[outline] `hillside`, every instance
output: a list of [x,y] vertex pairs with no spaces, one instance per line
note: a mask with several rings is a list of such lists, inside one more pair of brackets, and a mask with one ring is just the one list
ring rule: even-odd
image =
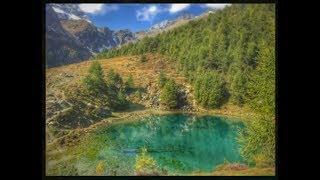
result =
[[211,86],[200,88],[200,84],[211,79],[216,79],[223,82],[225,87],[219,88],[222,94],[218,104],[210,103],[211,100],[204,97],[198,97],[198,102],[204,106],[209,108],[213,108],[225,103],[227,101],[231,101],[238,105],[248,104],[254,109],[263,113],[274,115],[275,69],[275,28],[274,5],[233,5],[222,10],[211,13],[207,16],[198,20],[194,20],[187,24],[176,28],[168,32],[162,33],[154,37],[147,37],[136,43],[132,43],[119,49],[106,50],[106,51],[97,55],[96,59],[106,58],[129,54],[136,55],[147,53],[159,53],[167,56],[173,59],[178,71],[182,73],[199,93],[202,91],[209,91],[215,87]]
[[[153,54],[148,54],[146,62],[141,62],[139,56],[128,56],[99,60],[104,72],[106,72],[111,69],[120,74],[125,81],[130,75],[133,78],[135,89],[133,93],[129,93],[127,97],[131,104],[131,108],[145,109],[149,108],[158,109],[166,109],[159,104],[160,89],[158,86],[158,77],[160,72],[165,74],[176,82],[181,87],[180,90],[186,96],[180,98],[185,99],[183,104],[181,105],[180,109],[189,110],[196,108],[194,99],[191,91],[191,87],[189,83],[187,83],[186,78],[181,75],[175,70],[170,62],[164,56]],[[82,83],[84,78],[88,73],[88,69],[91,65],[91,61],[86,61],[80,63],[53,68],[48,69],[46,73],[46,118],[48,126],[55,124],[53,127],[59,127],[59,129],[73,129],[79,127],[86,127],[96,123],[91,119],[83,120],[75,119],[70,115],[66,116],[69,118],[67,122],[62,122],[60,117],[74,105],[66,95],[67,92],[76,93],[83,87]],[[96,121],[100,121],[104,118],[100,118]]]
[[[117,48],[107,49],[95,56],[92,60],[46,69],[46,136],[51,152],[61,147],[71,146],[82,140],[83,135],[97,127],[123,121],[128,121],[154,112],[168,114],[178,112],[201,115],[226,115],[230,117],[241,117],[240,121],[244,123],[245,129],[234,129],[239,147],[233,146],[229,148],[239,152],[244,161],[240,162],[225,163],[210,172],[195,171],[189,173],[199,175],[273,175],[275,164],[275,127],[276,123],[275,94],[276,67],[275,46],[275,6],[271,4],[236,4],[190,19],[179,21],[175,24],[161,23],[153,28],[150,35],[139,40],[127,43],[129,30],[121,30],[113,34],[125,40],[117,42],[124,45]],[[62,31],[76,39],[82,44],[101,41],[101,37],[91,36],[91,32],[106,32],[93,26],[85,20],[73,20],[61,21]],[[204,140],[211,143],[215,136],[210,139],[205,136]],[[190,125],[197,120],[191,118]],[[221,130],[226,129],[228,122]],[[204,130],[208,125],[203,125]],[[219,135],[224,136],[224,131]],[[207,121],[211,123],[217,121]]]

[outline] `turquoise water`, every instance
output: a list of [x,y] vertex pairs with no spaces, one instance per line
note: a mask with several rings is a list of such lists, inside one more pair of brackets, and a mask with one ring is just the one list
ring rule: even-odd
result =
[[198,116],[182,114],[174,114],[172,115],[155,115],[143,118],[137,121],[117,124],[101,129],[96,133],[92,142],[87,144],[87,148],[88,152],[96,152],[89,155],[85,155],[78,160],[76,166],[80,175],[93,175],[95,172],[95,168],[98,162],[104,162],[106,169],[105,175],[134,175],[134,169],[135,157],[144,146],[148,151],[148,154],[154,158],[158,166],[169,174],[185,174],[196,171],[211,172],[217,165],[221,164],[225,161],[234,162],[242,162],[238,149],[238,145],[236,139],[238,129],[244,127],[239,121],[230,121],[223,117],[211,116]]

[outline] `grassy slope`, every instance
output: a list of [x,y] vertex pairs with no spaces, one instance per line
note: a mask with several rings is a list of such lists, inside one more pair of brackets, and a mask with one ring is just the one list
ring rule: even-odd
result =
[[[148,55],[147,57],[148,61],[144,63],[141,63],[138,56],[130,56],[118,57],[109,59],[105,59],[99,60],[105,72],[109,69],[113,69],[121,75],[125,79],[131,74],[135,81],[135,85],[144,87],[151,83],[155,83],[157,78],[158,73],[163,70],[165,74],[173,78],[179,83],[185,83],[185,78],[179,75],[173,68],[168,65],[169,64],[163,57],[155,55]],[[47,90],[53,87],[50,85],[54,85],[61,84],[65,80],[60,77],[62,73],[67,73],[73,76],[70,80],[75,81],[80,81],[87,73],[87,71],[92,61],[86,61],[79,63],[53,68],[47,69],[46,74],[47,86]]]
[[[162,71],[169,77],[175,80],[177,84],[181,85],[187,88],[191,87],[186,81],[186,79],[177,72],[175,70],[171,64],[163,57],[159,55],[152,55],[148,54],[147,57],[147,62],[140,62],[139,56],[130,56],[118,57],[109,59],[105,59],[99,60],[105,73],[110,69],[113,69],[120,74],[125,81],[131,74],[134,81],[135,86],[142,89],[147,93],[157,93],[158,89],[157,84],[158,74]],[[46,74],[46,86],[47,100],[48,102],[53,101],[58,102],[56,101],[60,100],[64,98],[63,88],[69,87],[68,91],[75,91],[78,89],[72,89],[74,83],[75,84],[82,83],[82,80],[85,76],[92,61],[87,61],[79,63],[55,68],[47,69]],[[142,106],[147,106],[147,102],[142,100],[138,102],[133,102],[139,104]],[[133,107],[131,108],[135,109],[138,107]]]
[[[126,80],[131,74],[134,80],[135,86],[143,88],[147,88],[150,86],[154,86],[157,84],[157,80],[159,72],[162,71],[169,77],[174,79],[178,84],[183,85],[192,91],[190,84],[185,80],[187,79],[176,71],[173,64],[164,57],[160,55],[148,54],[147,57],[148,61],[142,64],[139,60],[139,56],[126,56],[99,60],[105,72],[109,69],[113,69],[121,75]],[[53,68],[47,69],[46,74],[46,87],[47,95],[63,97],[63,92],[62,94],[61,88],[68,86],[74,83],[81,83],[82,79],[87,73],[87,71],[92,61],[86,61],[79,63]],[[212,110],[207,110],[200,107],[195,104],[194,105],[198,111],[206,113],[226,115],[240,117],[248,117],[253,113],[246,107],[239,107],[228,103],[218,109]]]

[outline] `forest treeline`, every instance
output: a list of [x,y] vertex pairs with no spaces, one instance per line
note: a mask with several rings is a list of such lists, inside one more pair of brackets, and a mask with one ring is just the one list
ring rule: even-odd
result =
[[[207,17],[191,21],[187,24],[153,37],[147,37],[137,42],[126,45],[120,48],[107,50],[99,54],[94,58],[98,59],[109,58],[122,55],[143,55],[146,53],[158,53],[168,56],[177,66],[177,70],[183,73],[193,87],[195,97],[198,104],[206,108],[217,108],[226,103],[230,102],[239,106],[248,106],[259,115],[249,124],[246,132],[241,133],[240,140],[242,143],[242,154],[248,160],[256,163],[260,162],[272,164],[275,160],[275,48],[275,8],[274,4],[236,4],[217,11],[211,14]],[[174,106],[175,104],[168,101],[167,103]]]

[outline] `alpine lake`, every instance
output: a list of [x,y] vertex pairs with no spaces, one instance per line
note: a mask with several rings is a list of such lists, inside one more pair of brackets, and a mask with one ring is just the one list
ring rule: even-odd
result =
[[243,162],[239,150],[239,145],[237,141],[238,131],[244,128],[243,122],[222,116],[202,115],[175,113],[176,114],[156,115],[152,115],[140,118],[133,121],[128,121],[121,123],[112,123],[107,126],[99,128],[91,133],[90,137],[83,141],[81,144],[61,153],[49,162],[47,160],[47,175],[73,175],[92,176],[96,175],[97,166],[103,166],[103,173],[99,175],[135,175],[135,165],[136,159],[142,149],[146,149],[148,155],[154,159],[158,168],[168,175],[185,175],[194,172],[212,172],[217,166],[226,162],[239,163]]

